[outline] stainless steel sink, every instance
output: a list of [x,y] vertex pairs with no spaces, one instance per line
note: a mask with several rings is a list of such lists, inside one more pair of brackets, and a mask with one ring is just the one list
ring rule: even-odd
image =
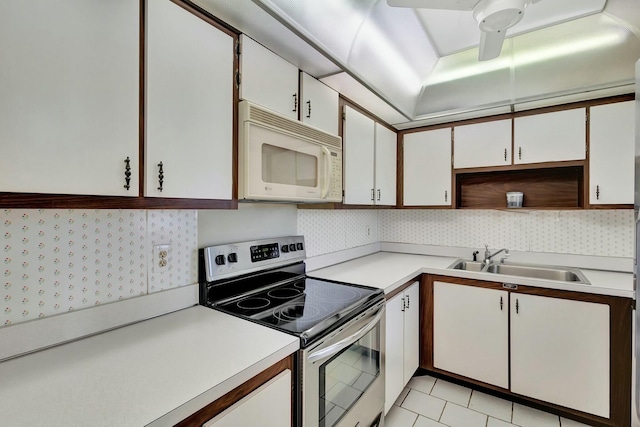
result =
[[483,270],[483,263],[475,261],[458,260],[447,268],[453,269],[480,272],[484,271],[488,273],[518,276],[557,281],[586,284],[590,284],[586,278],[578,269],[549,266],[530,264],[516,264],[512,263],[504,264],[492,264]]

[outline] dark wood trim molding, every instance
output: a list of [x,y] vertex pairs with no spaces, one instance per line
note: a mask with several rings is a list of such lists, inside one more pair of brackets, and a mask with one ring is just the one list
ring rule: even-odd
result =
[[87,209],[237,209],[238,204],[237,200],[186,199],[174,198],[130,197],[107,196],[77,195],[18,193],[0,193],[0,207],[18,209]]
[[391,299],[397,295],[401,293],[412,285],[417,281],[420,281],[422,275],[415,277],[401,285],[397,288],[385,295],[385,298],[387,301]]
[[[292,410],[295,406],[294,395],[294,382],[295,376],[293,355],[291,355],[268,368],[259,374],[203,408],[175,425],[177,427],[199,427],[243,398],[280,373],[288,369],[292,371],[292,383],[291,387],[292,405]],[[292,412],[292,422],[293,420],[293,410]]]
[[594,426],[603,427],[631,427],[632,322],[633,299],[627,298],[518,285],[517,289],[507,291],[516,294],[526,294],[609,305],[610,316],[610,419],[604,418],[516,394],[506,390],[433,367],[433,283],[437,281],[493,289],[505,290],[500,282],[489,282],[476,280],[424,274],[421,282],[420,339],[420,367],[438,376],[444,376],[457,382],[479,386],[487,390],[490,394],[516,401]]

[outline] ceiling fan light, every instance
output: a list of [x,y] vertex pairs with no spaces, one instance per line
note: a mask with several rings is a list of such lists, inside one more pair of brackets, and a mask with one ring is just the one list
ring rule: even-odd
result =
[[516,24],[521,20],[524,14],[524,10],[527,4],[527,0],[481,0],[474,9],[473,13],[474,17],[478,23],[479,29],[486,32],[494,32],[507,29]]

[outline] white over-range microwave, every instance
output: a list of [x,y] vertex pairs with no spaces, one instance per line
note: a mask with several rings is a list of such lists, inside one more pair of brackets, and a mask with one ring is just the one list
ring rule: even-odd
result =
[[342,138],[336,136],[258,106],[247,101],[240,101],[239,106],[239,183],[238,190],[240,199],[260,201],[312,203],[327,202],[340,202],[342,198]]

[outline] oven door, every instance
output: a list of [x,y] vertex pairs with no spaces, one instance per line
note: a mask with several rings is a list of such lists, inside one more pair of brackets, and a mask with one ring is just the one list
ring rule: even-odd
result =
[[247,135],[245,153],[246,158],[244,166],[245,192],[244,197],[248,199],[268,199],[302,201],[314,201],[321,200],[326,197],[330,189],[331,177],[331,152],[325,147],[290,134],[249,122],[245,122],[245,131]]
[[381,353],[384,340],[381,319],[385,312],[384,301],[382,301],[316,343],[301,351],[302,375],[302,427],[377,427],[383,425],[384,398],[384,370]]

